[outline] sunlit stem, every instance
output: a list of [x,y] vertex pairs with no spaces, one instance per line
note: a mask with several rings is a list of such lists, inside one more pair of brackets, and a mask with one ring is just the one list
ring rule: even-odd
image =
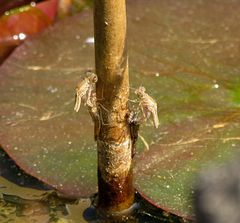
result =
[[96,89],[98,103],[102,105],[98,107],[101,118],[101,122],[105,122],[100,126],[100,130],[97,135],[98,155],[98,177],[99,195],[98,210],[103,210],[108,213],[117,213],[127,209],[134,203],[134,191],[132,183],[132,165],[131,142],[129,127],[126,119],[126,115],[128,111],[129,83],[128,68],[128,60],[126,48],[126,7],[125,0],[95,0],[94,3],[95,58],[96,72],[98,76],[98,80]]

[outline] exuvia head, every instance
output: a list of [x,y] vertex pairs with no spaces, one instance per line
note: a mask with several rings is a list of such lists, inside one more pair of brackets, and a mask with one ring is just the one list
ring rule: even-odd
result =
[[139,95],[137,96],[142,96],[145,92],[146,91],[145,87],[141,86],[135,90],[135,94]]
[[92,83],[96,83],[98,80],[98,78],[96,74],[91,71],[87,71],[87,75],[89,79]]

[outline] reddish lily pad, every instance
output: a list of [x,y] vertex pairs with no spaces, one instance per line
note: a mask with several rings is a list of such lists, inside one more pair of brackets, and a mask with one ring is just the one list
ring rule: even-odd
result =
[[57,13],[58,4],[58,0],[49,0],[36,4],[36,8],[40,9],[41,11],[45,13],[45,15],[47,15],[51,22],[54,21],[55,18]]
[[18,45],[27,37],[35,34],[40,32],[47,27],[52,23],[56,15],[57,10],[57,6],[58,0],[49,0],[36,4],[28,5],[5,12],[5,15],[0,17],[0,62]]
[[[222,163],[231,158],[239,146],[239,90],[240,84],[239,45],[240,33],[237,28],[238,24],[240,3],[233,1],[198,1],[184,0],[180,2],[173,1],[135,0],[128,1],[129,47],[131,86],[136,87],[143,84],[159,104],[160,129],[155,130],[150,122],[141,127],[141,134],[150,145],[149,151],[144,150],[143,144],[138,141],[138,154],[135,160],[135,184],[140,193],[157,205],[185,216],[192,215],[191,202],[195,175],[203,168]],[[82,108],[79,114],[73,113],[73,99],[75,85],[82,72],[94,68],[92,37],[92,15],[88,12],[63,21],[36,38],[19,47],[0,69],[0,101],[1,127],[0,134],[2,146],[13,159],[26,171],[70,196],[88,196],[97,191],[97,166],[96,149],[92,134],[92,124],[86,110]]]

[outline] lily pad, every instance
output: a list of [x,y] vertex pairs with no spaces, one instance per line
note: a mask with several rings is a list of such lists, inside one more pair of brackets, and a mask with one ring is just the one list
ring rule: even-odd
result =
[[[83,15],[79,18],[67,20],[52,28],[32,41],[28,41],[18,48],[11,57],[10,59],[5,62],[1,68],[1,131],[1,143],[10,156],[15,160],[21,168],[65,193],[69,196],[89,196],[97,191],[96,174],[97,165],[96,156],[96,147],[93,138],[93,125],[86,110],[82,109],[80,114],[73,112],[74,102],[74,92],[76,83],[79,79],[82,72],[92,66],[93,50],[93,46],[85,44],[85,40],[92,35],[92,29],[87,32],[80,29],[85,26],[89,16]],[[65,31],[61,32],[64,26]],[[70,22],[73,26],[68,26]],[[49,48],[54,49],[49,52]],[[76,61],[74,58],[80,58]]]
[[[240,84],[239,45],[240,34],[238,26],[240,2],[234,1],[196,1],[184,0],[179,2],[173,1],[136,0],[128,2],[129,51],[131,84],[133,88],[144,84],[148,93],[156,99],[159,107],[160,128],[155,130],[150,121],[141,127],[141,134],[151,147],[147,152],[142,142],[138,141],[138,153],[135,159],[135,185],[141,194],[157,205],[184,216],[192,215],[191,200],[195,177],[201,169],[220,164],[231,158],[239,146],[239,102],[238,97]],[[97,161],[96,148],[93,138],[93,126],[85,108],[81,108],[79,115],[73,111],[73,101],[75,85],[85,70],[94,69],[94,61],[92,15],[89,10],[81,14],[60,22],[34,39],[27,41],[15,51],[0,69],[0,108],[1,120],[0,141],[2,146],[7,152],[24,170],[71,197],[89,196],[97,191]]]
[[[58,4],[57,0],[49,0],[36,4],[33,2],[31,4],[12,9],[12,10],[5,12],[5,14],[0,17],[0,63],[11,53],[13,49],[23,41],[26,37],[31,36],[35,34],[40,32],[48,26],[52,24],[56,15],[57,9],[57,4]],[[24,1],[15,1],[15,4],[20,4],[20,5],[24,3]],[[9,7],[14,6],[14,2],[7,2],[10,4]]]

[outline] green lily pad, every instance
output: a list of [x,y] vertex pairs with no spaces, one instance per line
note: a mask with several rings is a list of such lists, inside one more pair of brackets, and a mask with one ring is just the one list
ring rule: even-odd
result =
[[[144,126],[141,133],[150,145],[149,151],[144,150],[136,156],[134,173],[136,188],[150,201],[156,205],[184,216],[193,216],[192,199],[194,195],[194,185],[195,179],[200,170],[216,165],[220,165],[234,156],[240,145],[239,117],[239,102],[238,98],[240,78],[239,53],[239,40],[240,32],[235,32],[236,26],[236,20],[239,16],[235,11],[234,7],[240,8],[240,4],[236,2],[222,1],[220,5],[215,1],[208,2],[204,1],[182,1],[178,3],[169,3],[148,1],[144,9],[140,10],[140,6],[136,6],[136,11],[130,9],[130,14],[135,15],[135,19],[130,19],[129,31],[134,40],[130,47],[130,64],[134,73],[138,73],[137,80],[134,76],[131,83],[135,86],[142,84],[148,89],[148,93],[154,97],[158,103],[159,109],[160,128],[156,131],[148,125]],[[133,33],[145,33],[140,37]],[[134,23],[140,26],[130,25]],[[231,14],[231,18],[226,15]]]
[[[234,112],[230,113],[214,113],[205,117],[197,118],[192,120],[188,120],[175,124],[170,124],[161,128],[155,135],[159,136],[158,142],[155,141],[148,151],[145,151],[137,157],[134,172],[136,180],[135,183],[136,188],[143,192],[142,195],[156,205],[170,211],[186,217],[191,216],[193,212],[192,199],[194,196],[194,189],[196,177],[200,170],[204,170],[213,166],[220,165],[234,156],[235,152],[239,151],[240,139],[240,115]],[[161,132],[166,134],[161,136]]]
[[[135,0],[128,3],[129,51],[131,84],[133,88],[144,84],[148,93],[156,99],[159,109],[160,128],[155,130],[150,121],[141,127],[141,134],[151,147],[147,152],[143,143],[139,140],[138,151],[135,161],[135,185],[141,194],[154,204],[184,216],[192,216],[191,198],[196,176],[201,169],[214,165],[219,165],[232,157],[239,148],[239,89],[240,84],[239,45],[240,34],[238,24],[240,3],[233,1],[192,1],[186,0],[178,2],[174,1]],[[0,108],[1,120],[0,141],[2,146],[7,152],[25,171],[46,182],[69,196],[88,196],[97,191],[97,162],[96,147],[93,138],[93,126],[85,108],[81,108],[79,115],[73,111],[74,88],[84,70],[94,69],[94,53],[92,41],[93,32],[91,12],[86,12],[56,24],[38,37],[25,43],[16,50],[0,69]]]

